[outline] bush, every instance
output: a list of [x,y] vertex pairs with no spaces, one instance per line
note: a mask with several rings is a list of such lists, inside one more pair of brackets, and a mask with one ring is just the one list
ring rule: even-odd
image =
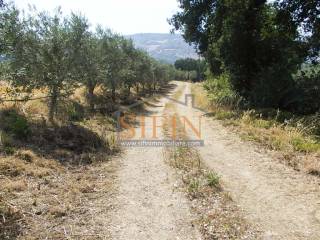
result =
[[10,155],[14,154],[13,142],[12,138],[9,135],[2,131],[0,131],[0,150],[6,154]]
[[208,91],[209,95],[209,99],[215,103],[221,105],[234,106],[238,106],[242,103],[243,99],[232,89],[230,82],[229,75],[225,73],[218,76],[217,77],[209,76],[204,86],[204,88]]
[[320,92],[320,71],[315,69],[308,69],[307,71],[302,71],[295,77],[296,85],[296,96],[293,100],[290,106],[291,110],[303,114],[311,114],[320,111],[320,98],[319,100]]
[[84,107],[78,103],[73,101],[69,101],[71,102],[61,104],[59,107],[60,112],[57,116],[61,119],[59,120],[70,121],[82,121],[85,116],[85,114]]
[[0,113],[0,122],[2,123],[0,127],[5,133],[12,134],[14,137],[19,138],[27,138],[31,131],[27,120],[24,116],[17,113],[17,111],[13,110],[6,110]]
[[249,102],[252,107],[265,108],[273,108],[288,109],[288,106],[292,100],[292,96],[296,97],[295,93],[295,86],[294,81],[288,69],[286,69],[280,65],[278,66],[273,66],[264,69],[256,76],[256,80],[252,90],[249,94]]

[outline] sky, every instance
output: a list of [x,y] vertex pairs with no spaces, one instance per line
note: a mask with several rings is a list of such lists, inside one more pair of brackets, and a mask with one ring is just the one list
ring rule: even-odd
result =
[[43,11],[41,10],[51,11],[60,5],[64,13],[67,14],[71,12],[81,13],[85,15],[93,26],[100,24],[111,29],[115,32],[127,35],[137,33],[170,33],[171,28],[167,21],[178,9],[178,5],[177,0],[89,0],[14,0],[15,5],[20,9],[28,9],[28,5],[35,5],[38,11]]

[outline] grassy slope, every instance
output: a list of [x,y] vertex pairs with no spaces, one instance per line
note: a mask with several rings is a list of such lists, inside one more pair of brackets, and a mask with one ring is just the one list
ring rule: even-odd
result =
[[[1,123],[0,130],[1,139],[0,146],[0,239],[51,239],[74,238],[76,234],[92,234],[93,239],[99,239],[98,232],[106,236],[104,227],[105,219],[94,219],[100,214],[98,208],[90,207],[97,201],[105,201],[112,192],[112,180],[116,167],[114,163],[109,161],[110,155],[118,151],[114,136],[114,121],[109,117],[101,114],[85,115],[85,108],[83,90],[79,89],[66,103],[60,106],[64,113],[58,115],[57,125],[53,126],[46,122],[47,105],[44,99],[26,102],[11,103],[4,103],[0,105],[0,119]],[[43,91],[32,93],[35,97],[43,95]],[[1,88],[3,97],[7,89],[3,84]],[[93,224],[92,219],[96,220]]]
[[[0,226],[0,239],[77,239],[81,236],[87,239],[104,239],[109,237],[108,227],[109,219],[107,208],[108,201],[112,196],[114,189],[114,180],[118,165],[116,161],[110,161],[112,156],[120,151],[116,141],[116,121],[108,114],[116,110],[107,94],[98,88],[96,92],[96,113],[90,113],[86,101],[84,88],[78,88],[74,94],[60,104],[55,126],[48,123],[46,119],[48,111],[46,99],[24,102],[6,102],[0,103]],[[133,93],[130,98],[118,99],[118,104],[130,105],[140,97]],[[10,88],[0,82],[0,94],[5,99],[17,97],[6,93]],[[46,90],[40,90],[32,93],[32,98],[45,96]],[[166,90],[160,89],[159,93]]]

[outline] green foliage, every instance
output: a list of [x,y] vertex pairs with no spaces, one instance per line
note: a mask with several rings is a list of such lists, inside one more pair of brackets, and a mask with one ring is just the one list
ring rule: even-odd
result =
[[209,93],[209,97],[211,101],[215,102],[216,104],[232,106],[236,106],[240,104],[241,102],[241,98],[232,88],[228,74],[223,74],[214,78],[212,75],[209,75],[204,87]]
[[209,173],[208,173],[206,177],[207,177],[207,184],[211,187],[218,187],[220,183],[220,178],[216,173],[212,172],[211,172]]
[[195,178],[196,179],[192,179],[189,184],[188,188],[188,192],[192,194],[197,194],[197,191],[198,193],[200,187],[200,183],[199,179]]
[[196,59],[187,58],[185,59],[179,59],[174,63],[176,64],[174,64],[177,69],[187,71],[196,71],[198,66],[198,63]]
[[310,67],[298,73],[295,77],[295,89],[294,96],[292,96],[289,108],[293,111],[304,114],[310,114],[315,112],[320,111],[320,102],[319,98],[320,94],[320,71],[319,67]]
[[277,0],[276,3],[280,11],[281,16],[287,16],[289,13],[291,18],[295,25],[301,27],[301,35],[303,35],[303,40],[307,43],[307,47],[309,51],[308,57],[315,62],[319,62],[320,38],[320,27],[319,29],[320,19],[319,17],[320,13],[320,1],[316,0],[307,0],[309,1],[301,0]]
[[305,152],[316,152],[320,150],[320,143],[315,141],[309,140],[308,141],[305,139],[301,137],[296,137],[292,139],[291,138],[291,143],[296,151]]
[[84,110],[82,106],[76,102],[71,102],[65,106],[66,108],[66,110],[65,111],[69,121],[80,121],[84,118],[85,114]]
[[[231,96],[230,89],[247,103],[254,107],[271,108],[277,108],[304,113],[311,113],[319,110],[318,89],[319,85],[317,75],[292,78],[306,59],[318,62],[319,58],[319,18],[319,1],[308,1],[308,4],[300,0],[291,1],[287,0],[280,0],[273,3],[263,0],[228,1],[220,0],[193,1],[179,0],[181,10],[173,16],[170,22],[177,31],[181,29],[187,42],[195,44],[200,52],[207,60],[216,79],[207,83],[207,89],[211,90],[213,95],[217,95],[215,100],[221,101],[226,96]],[[222,80],[228,73],[228,79]]]
[[23,92],[31,92],[36,89],[46,89],[48,94],[49,119],[52,123],[59,110],[65,111],[73,121],[79,118],[77,110],[61,108],[66,97],[72,95],[79,86],[84,85],[87,90],[87,101],[91,111],[95,110],[95,90],[98,85],[112,94],[112,102],[116,102],[117,93],[125,88],[129,94],[132,87],[147,89],[152,92],[174,78],[177,74],[173,67],[156,61],[142,51],[135,48],[132,41],[99,26],[94,31],[90,31],[89,23],[85,16],[74,14],[63,16],[60,7],[52,14],[31,10],[22,16],[12,3],[0,9],[0,58],[7,61],[0,61],[1,75],[7,74],[4,79],[9,80],[11,85],[19,88]]
[[190,58],[185,58],[187,59],[178,59],[175,63],[174,65],[176,69],[188,72],[188,79],[190,79],[190,72],[196,72],[196,77],[194,77],[194,79],[199,81],[203,79],[204,79],[204,77],[206,69],[206,62],[203,60],[198,60]]
[[0,130],[0,151],[1,151],[8,155],[13,155],[15,151],[13,142],[14,142],[11,136],[3,131]]
[[23,116],[17,113],[16,111],[12,110],[5,110],[7,111],[2,111],[0,115],[1,128],[4,132],[12,135],[16,138],[24,138],[24,139],[28,137],[30,133],[30,128],[27,119]]

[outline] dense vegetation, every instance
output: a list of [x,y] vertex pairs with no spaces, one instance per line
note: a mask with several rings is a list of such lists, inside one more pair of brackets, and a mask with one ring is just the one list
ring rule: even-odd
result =
[[320,105],[320,74],[318,70],[319,66],[320,34],[320,2],[316,0],[303,1],[299,0],[279,0],[270,2],[265,0],[252,0],[236,1],[214,0],[196,1],[179,0],[181,11],[175,14],[170,21],[174,28],[183,32],[185,40],[190,43],[196,44],[198,50],[206,59],[210,66],[211,74],[208,86],[209,91],[214,92],[217,98],[223,102],[229,102],[236,103],[243,107],[278,108],[296,113],[307,114],[319,111]]
[[200,81],[204,79],[205,78],[206,66],[206,61],[202,59],[197,60],[195,59],[190,58],[186,58],[184,59],[179,59],[176,61],[174,65],[177,70],[183,71],[188,73],[188,74],[186,79],[196,81]]
[[[48,93],[48,119],[53,122],[60,103],[66,101],[67,97],[71,95],[81,86],[85,86],[87,93],[87,99],[90,110],[94,111],[94,94],[97,87],[102,88],[111,95],[110,101],[114,102],[121,91],[121,97],[128,98],[133,87],[139,95],[140,89],[153,91],[164,85],[167,81],[176,77],[177,72],[173,66],[160,63],[150,57],[144,52],[135,48],[132,41],[99,26],[91,32],[90,24],[84,16],[73,14],[67,17],[63,16],[61,10],[57,9],[54,14],[33,10],[27,14],[23,14],[12,4],[2,4],[0,12],[0,40],[1,71],[2,79],[9,82],[11,86],[23,93],[29,93],[38,89]],[[27,95],[24,100],[29,100]]]

